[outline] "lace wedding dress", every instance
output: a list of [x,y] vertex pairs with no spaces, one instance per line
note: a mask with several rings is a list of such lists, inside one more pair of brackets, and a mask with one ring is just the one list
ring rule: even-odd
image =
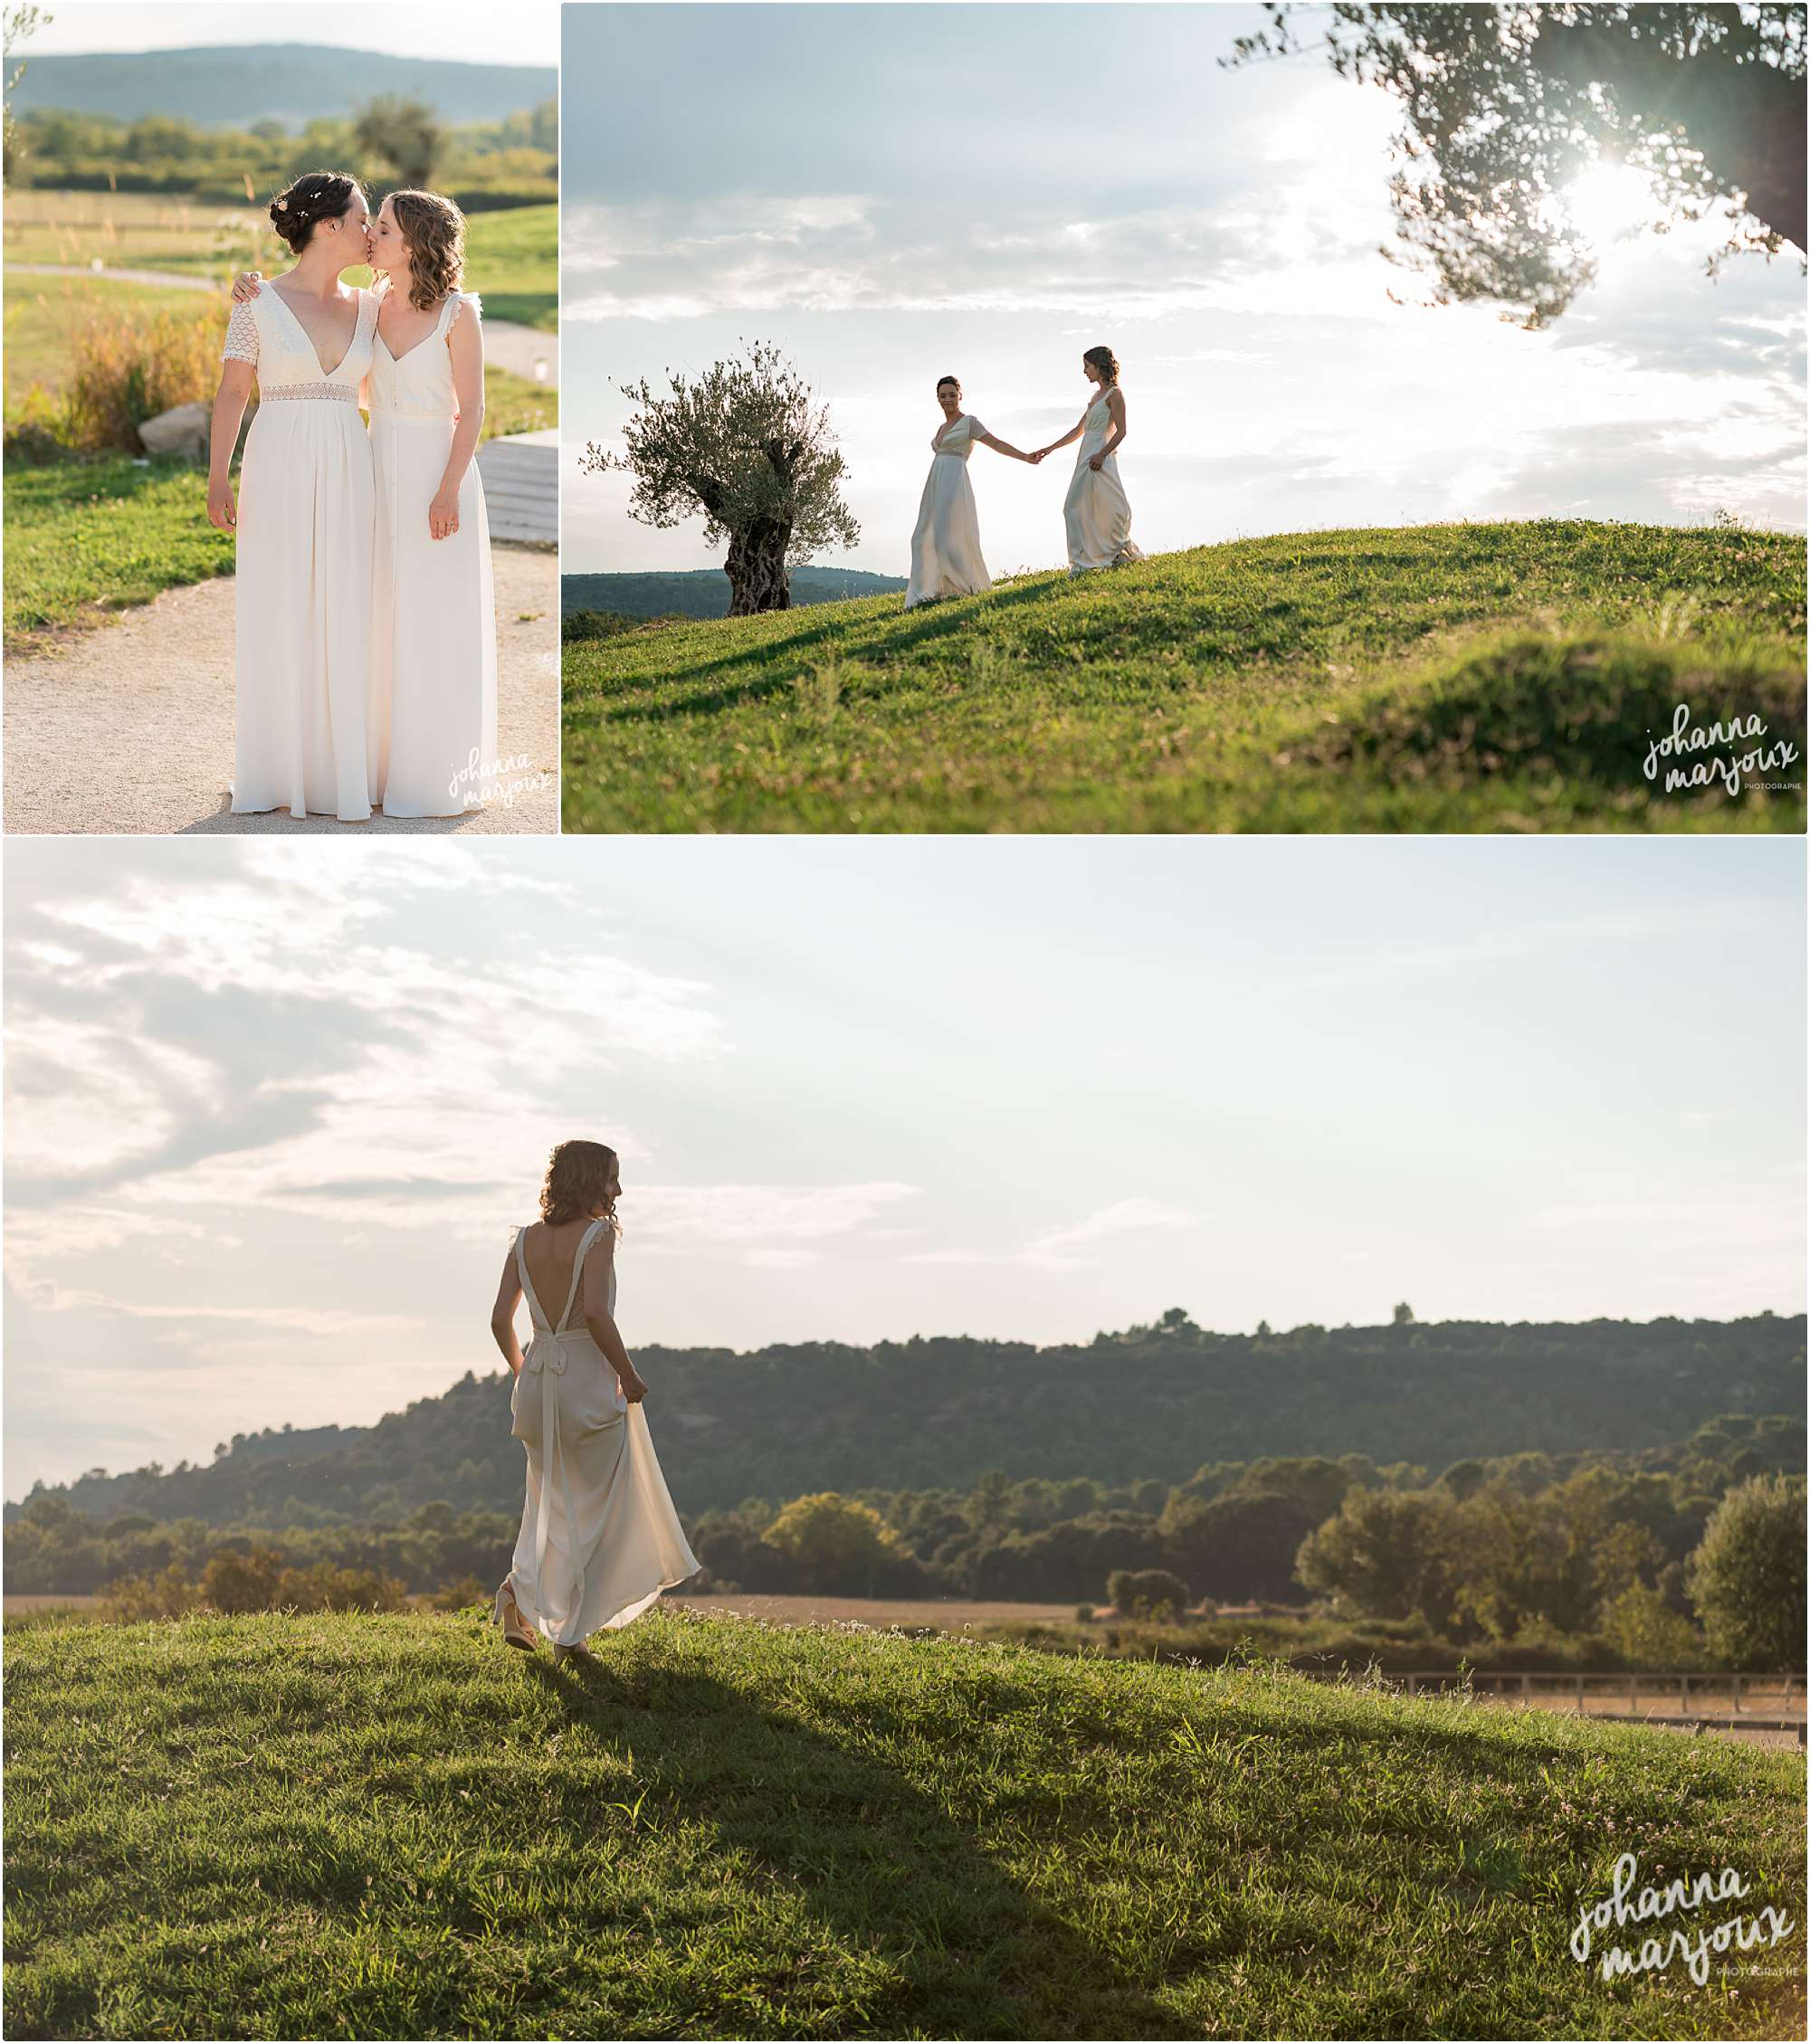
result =
[[992,586],[982,554],[976,502],[967,471],[968,457],[984,427],[979,419],[965,414],[946,425],[932,440],[933,458],[912,538],[910,573],[903,607],[908,608],[941,597],[983,593]]
[[441,484],[458,418],[448,339],[458,318],[481,317],[476,294],[450,293],[430,334],[396,358],[380,330],[376,334],[369,388],[376,503],[371,678],[375,726],[382,737],[377,775],[386,816],[446,816],[481,807],[497,778],[497,649],[491,557],[484,492],[474,458],[460,482],[457,532],[438,541],[430,537],[428,509]]
[[[517,1268],[535,1330],[512,1392],[512,1432],[524,1442],[527,1458],[527,1496],[510,1575],[521,1619],[555,1644],[576,1645],[594,1630],[624,1627],[700,1567],[685,1539],[659,1465],[641,1404],[624,1401],[612,1367],[595,1344],[582,1318],[571,1325],[586,1257],[610,1223],[600,1220],[588,1228],[579,1243],[564,1308],[551,1322],[534,1292],[519,1230],[516,1239]],[[614,1314],[616,1285],[612,1264],[608,1304]]]
[[377,300],[360,290],[353,340],[329,373],[298,317],[273,286],[268,285],[253,299],[233,307],[222,355],[256,366],[259,404],[246,438],[239,483],[235,589],[235,757],[231,805],[235,814],[287,808],[293,816],[322,812],[349,822],[368,818],[380,784],[374,776],[370,720],[371,550],[374,507],[371,446],[359,414],[359,393],[371,364]]

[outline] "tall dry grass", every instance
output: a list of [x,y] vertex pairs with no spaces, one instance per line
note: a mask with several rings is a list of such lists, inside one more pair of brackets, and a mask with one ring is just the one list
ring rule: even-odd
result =
[[70,374],[55,393],[34,385],[19,406],[19,419],[53,439],[62,449],[76,453],[143,452],[137,429],[146,421],[185,403],[211,400],[218,380],[226,313],[210,299],[194,311],[167,311],[149,316],[123,311],[90,314],[71,332]]

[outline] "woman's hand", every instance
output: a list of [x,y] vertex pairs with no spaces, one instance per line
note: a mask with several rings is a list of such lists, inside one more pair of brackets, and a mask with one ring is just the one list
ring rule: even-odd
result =
[[211,525],[219,530],[231,532],[236,529],[236,502],[229,481],[223,480],[217,481],[210,480],[207,497],[206,515]]
[[428,514],[431,537],[436,541],[455,534],[459,528],[458,490],[443,488],[431,501]]
[[1088,464],[1091,471],[1098,473],[1101,468],[1105,456],[1102,452],[1091,458]]
[[232,296],[234,303],[246,303],[259,296],[262,281],[262,272],[255,271],[243,272],[235,276],[232,288]]
[[1040,464],[1049,451],[1045,449],[1040,449],[1027,453],[1024,458],[1029,464],[1034,465]]
[[625,1401],[631,1404],[642,1402],[648,1393],[648,1387],[631,1364],[626,1371],[618,1373],[619,1381]]

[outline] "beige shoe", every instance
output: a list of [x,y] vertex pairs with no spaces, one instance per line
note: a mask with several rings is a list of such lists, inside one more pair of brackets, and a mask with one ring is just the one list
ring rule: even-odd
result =
[[493,1619],[501,1628],[503,1639],[508,1645],[525,1651],[534,1652],[536,1645],[535,1636],[525,1626],[514,1596],[510,1581],[506,1578],[497,1593],[493,1610]]
[[557,1666],[570,1661],[585,1666],[595,1666],[595,1658],[583,1642],[565,1644],[556,1642],[553,1649],[553,1656]]

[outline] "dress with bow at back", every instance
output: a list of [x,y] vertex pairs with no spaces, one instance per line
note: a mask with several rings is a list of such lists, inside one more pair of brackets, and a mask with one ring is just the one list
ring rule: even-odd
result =
[[1130,538],[1131,509],[1119,479],[1116,455],[1107,454],[1097,472],[1088,465],[1111,434],[1112,423],[1107,391],[1103,387],[1082,417],[1083,433],[1064,507],[1069,567],[1071,575],[1144,558],[1142,551]]
[[481,808],[497,786],[497,647],[492,568],[485,496],[474,458],[458,487],[458,530],[438,541],[430,536],[429,506],[439,490],[459,418],[448,339],[458,319],[481,316],[478,295],[453,291],[445,298],[433,329],[397,358],[377,329],[370,381],[370,428],[376,490],[372,677],[375,719],[382,737],[378,765],[384,813],[401,817],[448,816]]
[[260,403],[245,440],[239,485],[235,583],[235,760],[231,807],[235,814],[286,808],[297,818],[310,811],[357,822],[369,817],[378,790],[371,748],[369,671],[374,496],[371,447],[359,414],[359,393],[371,365],[377,300],[361,290],[351,343],[330,374],[324,370],[312,339],[274,285],[266,283],[255,297],[233,307],[222,357],[255,366]]
[[[521,1618],[556,1645],[576,1645],[595,1630],[624,1627],[647,1609],[662,1592],[699,1571],[667,1489],[641,1405],[625,1402],[613,1369],[580,1318],[572,1324],[586,1259],[610,1222],[594,1222],[580,1241],[563,1311],[550,1322],[534,1291],[524,1250],[525,1228],[518,1231],[514,1254],[534,1331],[511,1394],[512,1432],[526,1447],[528,1489],[510,1577]],[[614,1314],[616,1283],[612,1263],[608,1303]]]
[[982,554],[976,502],[967,467],[973,446],[986,429],[978,419],[965,414],[944,427],[932,440],[933,459],[912,538],[910,573],[903,607],[907,608],[942,597],[984,593],[992,585]]

